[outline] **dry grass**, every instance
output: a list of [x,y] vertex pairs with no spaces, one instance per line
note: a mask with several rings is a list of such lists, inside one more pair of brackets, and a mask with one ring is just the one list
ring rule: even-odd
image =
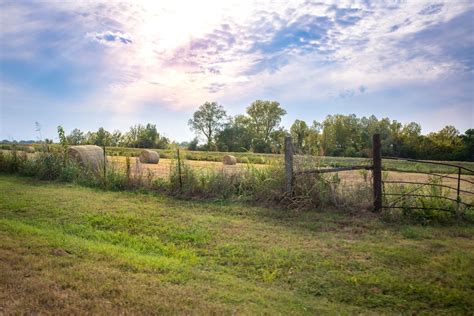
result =
[[[151,172],[157,177],[165,179],[169,179],[172,168],[176,163],[176,160],[170,159],[163,159],[161,158],[158,164],[150,164],[140,163],[138,159],[131,158],[131,168],[136,170],[138,164],[140,169]],[[222,171],[229,174],[233,174],[237,173],[241,170],[246,168],[250,165],[248,164],[237,163],[236,165],[225,165],[221,162],[202,161],[186,160],[186,164],[193,169],[208,169],[213,170]],[[112,156],[108,158],[110,162],[118,163],[118,166],[125,166],[126,162],[126,157],[118,156]],[[263,168],[267,165],[259,165],[255,164],[250,166],[257,168]]]
[[[427,174],[403,172],[385,171],[383,176],[383,180],[402,181],[426,183],[440,177],[435,177]],[[343,182],[343,185],[350,186],[357,186],[365,183],[364,173],[360,171],[345,171],[339,173],[339,176]],[[455,189],[457,188],[457,179],[443,178],[439,183]],[[474,192],[474,184],[463,181],[461,181],[461,188],[462,190]],[[473,200],[474,196],[473,194],[461,193],[461,197],[467,200]],[[474,182],[474,176],[466,175],[462,175],[462,179],[465,179]],[[454,197],[456,196],[456,190],[448,190],[449,196]],[[452,177],[457,177],[457,174],[447,174]],[[370,176],[370,170],[366,175],[368,180]],[[389,186],[394,184],[385,184]]]

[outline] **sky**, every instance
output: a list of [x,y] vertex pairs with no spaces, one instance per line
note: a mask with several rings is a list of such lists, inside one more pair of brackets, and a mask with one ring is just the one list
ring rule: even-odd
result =
[[447,125],[454,125],[462,132],[474,126],[474,0],[432,1],[251,1],[241,0],[215,1],[211,0],[189,1],[0,1],[0,139],[16,140],[40,138],[34,122],[41,125],[41,136],[56,139],[56,127],[61,124],[68,134],[74,127],[86,131],[100,128],[125,131],[134,124],[154,123],[162,135],[178,141],[190,140],[194,137],[186,123],[194,111],[206,101],[217,101],[232,115],[241,114],[255,99],[276,100],[288,112],[281,123],[287,128],[297,119],[322,121],[329,114],[388,117],[406,123],[413,121],[421,124],[423,134],[438,130]]

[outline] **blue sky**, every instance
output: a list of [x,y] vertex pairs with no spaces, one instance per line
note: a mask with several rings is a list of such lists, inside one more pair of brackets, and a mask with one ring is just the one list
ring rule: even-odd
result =
[[193,135],[187,126],[187,121],[198,106],[207,101],[217,101],[232,115],[243,113],[248,105],[256,99],[278,100],[287,111],[283,124],[288,128],[295,119],[322,121],[327,115],[339,113],[392,118],[405,123],[416,121],[422,125],[424,134],[453,124],[462,132],[474,126],[474,1],[441,1],[205,1],[72,1],[0,1],[0,139],[34,139],[38,137],[35,127],[36,120],[41,124],[43,137],[56,138],[56,125],[63,125],[67,133],[74,128],[93,131],[102,126],[110,130],[127,130],[130,125],[152,122],[166,136],[179,141],[192,139]]

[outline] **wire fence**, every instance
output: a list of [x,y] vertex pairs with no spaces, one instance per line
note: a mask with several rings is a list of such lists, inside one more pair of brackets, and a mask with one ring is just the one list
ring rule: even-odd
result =
[[[372,158],[359,161],[360,164],[340,167],[331,167],[321,166],[317,158],[302,158],[294,155],[291,138],[287,137],[285,149],[286,191],[290,196],[297,195],[299,185],[309,180],[316,184],[321,181],[329,183],[331,179],[336,183],[339,191],[349,193],[363,187],[371,186],[371,193],[372,209],[377,212],[383,209],[401,209],[405,211],[416,210],[439,210],[452,212],[457,214],[473,210],[474,190],[474,170],[462,165],[446,162],[428,161],[381,156],[381,144],[380,135],[374,134],[373,139]],[[424,167],[427,165],[443,166],[445,170],[452,169],[452,173],[442,174],[431,171],[437,168]],[[411,167],[397,170],[390,161],[417,164]],[[360,195],[358,199],[368,199],[367,195]],[[330,178],[324,178],[324,174],[331,174]],[[413,172],[406,172],[408,168]]]
[[[202,174],[204,173],[219,172],[224,173],[229,175],[236,174],[248,168],[250,164],[245,163],[238,163],[231,165],[224,164],[223,162],[211,161],[190,160],[186,158],[186,154],[176,149],[174,157],[170,158],[160,158],[158,163],[142,163],[138,157],[108,156],[108,159],[116,168],[126,168],[128,159],[132,173],[144,173],[151,174],[153,178],[157,178],[168,181],[173,172],[177,172],[180,173],[180,168],[185,167]],[[251,164],[252,168],[264,168],[267,166],[263,164]]]
[[383,208],[388,209],[417,210],[437,210],[451,212],[458,214],[464,213],[473,210],[474,206],[473,202],[474,198],[474,170],[457,164],[433,161],[427,161],[412,159],[406,159],[394,157],[384,157],[384,159],[391,160],[402,160],[410,163],[442,165],[452,169],[452,174],[442,174],[426,172],[422,172],[414,176],[408,175],[400,179],[389,178],[388,174],[382,182],[383,188]]
[[[285,139],[285,154],[281,158],[273,157],[272,164],[236,163],[236,159],[230,164],[224,163],[225,153],[213,153],[222,155],[222,161],[203,161],[187,159],[188,154],[177,149],[165,158],[161,158],[158,163],[144,163],[137,157],[127,157],[115,155],[105,156],[104,173],[103,178],[107,179],[105,165],[111,170],[125,171],[127,177],[132,176],[138,179],[145,178],[150,183],[154,181],[163,181],[169,183],[173,180],[179,180],[179,186],[182,187],[182,178],[191,171],[196,181],[216,181],[210,185],[203,183],[211,191],[223,183],[239,186],[238,190],[242,189],[245,175],[251,175],[256,179],[251,185],[246,182],[246,190],[255,190],[255,183],[260,183],[266,186],[269,180],[278,184],[278,194],[292,203],[298,203],[304,200],[307,205],[320,206],[329,200],[337,206],[350,203],[357,205],[360,202],[377,212],[383,209],[401,209],[405,211],[422,209],[431,210],[442,210],[458,213],[473,209],[474,193],[474,170],[465,165],[443,162],[408,159],[381,156],[380,135],[374,134],[372,158],[351,160],[341,166],[341,159],[333,165],[327,161],[327,157],[294,154],[291,136]],[[405,167],[398,171],[390,161],[396,161],[399,166]],[[424,168],[425,165],[443,166],[443,170],[436,168]],[[22,152],[27,157],[33,157],[38,154]],[[411,168],[405,168],[407,164],[417,164]],[[242,177],[232,177],[241,173]]]

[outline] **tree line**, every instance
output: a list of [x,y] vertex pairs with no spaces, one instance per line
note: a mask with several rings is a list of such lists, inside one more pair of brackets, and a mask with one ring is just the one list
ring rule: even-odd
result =
[[[327,116],[323,122],[314,121],[310,123],[297,119],[287,131],[280,125],[282,117],[287,113],[276,101],[257,100],[248,107],[245,114],[232,117],[228,116],[224,108],[215,102],[207,102],[200,106],[188,123],[192,131],[196,132],[196,139],[186,144],[190,150],[230,151],[235,152],[249,151],[263,153],[282,153],[285,136],[291,134],[296,152],[303,154],[330,156],[369,157],[371,150],[372,135],[376,133],[381,134],[382,144],[382,155],[386,156],[405,157],[420,159],[451,160],[463,160],[474,161],[474,129],[468,129],[463,135],[453,126],[447,126],[437,132],[422,135],[420,124],[413,122],[406,124],[387,118],[378,119],[374,116],[358,118],[355,114],[345,115],[339,114]],[[199,147],[199,137],[206,139],[204,144]]]
[[70,145],[80,145],[89,144],[103,146],[125,147],[142,148],[150,148],[165,149],[169,147],[170,143],[169,139],[160,135],[155,124],[148,123],[147,125],[138,124],[131,127],[128,132],[123,133],[118,130],[111,132],[108,131],[102,127],[95,132],[91,132],[89,131],[85,133],[77,128],[72,130],[66,137],[67,143]]
[[[155,124],[133,125],[125,134],[117,130],[110,132],[101,127],[95,132],[84,132],[76,128],[65,137],[69,145],[89,144],[124,147],[167,149],[173,144],[193,150],[232,152],[283,153],[285,136],[291,135],[296,153],[327,156],[369,157],[371,150],[372,134],[381,133],[382,145],[382,155],[421,159],[474,161],[474,129],[468,129],[462,134],[453,126],[447,126],[437,132],[422,135],[420,124],[413,122],[406,124],[387,118],[378,119],[374,116],[366,117],[358,117],[354,114],[346,115],[339,114],[329,115],[321,122],[316,121],[308,122],[297,118],[288,130],[281,126],[281,121],[286,112],[277,101],[255,100],[246,110],[245,114],[229,116],[222,105],[212,102],[204,102],[188,121],[189,128],[197,134],[193,140],[179,144],[172,143],[169,139],[160,135]],[[200,145],[200,139],[205,141]]]

